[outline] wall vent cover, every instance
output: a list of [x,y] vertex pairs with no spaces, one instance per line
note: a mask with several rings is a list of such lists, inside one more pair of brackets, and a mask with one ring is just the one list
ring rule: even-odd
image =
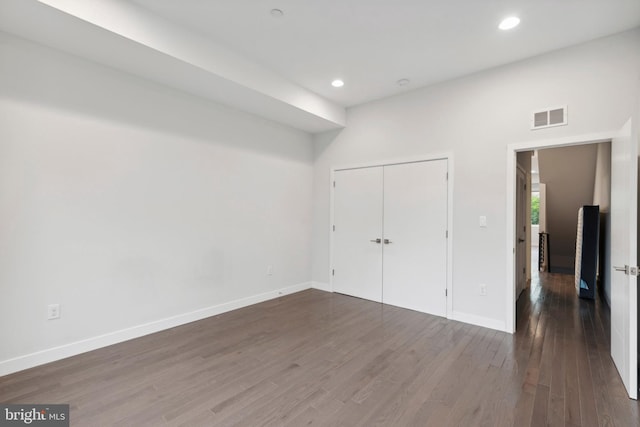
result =
[[559,126],[568,124],[567,117],[567,106],[561,106],[533,112],[532,119],[531,129],[538,129]]

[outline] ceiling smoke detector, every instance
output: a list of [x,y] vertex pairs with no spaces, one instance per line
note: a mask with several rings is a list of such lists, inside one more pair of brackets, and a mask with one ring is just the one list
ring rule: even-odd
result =
[[272,17],[277,18],[283,17],[284,13],[281,9],[273,8],[275,9],[271,9],[270,13]]

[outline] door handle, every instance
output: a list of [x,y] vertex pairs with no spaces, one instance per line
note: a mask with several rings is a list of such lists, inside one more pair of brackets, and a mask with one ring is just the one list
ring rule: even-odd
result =
[[615,266],[613,267],[615,271],[619,271],[623,272],[627,275],[636,276],[636,277],[640,275],[640,270],[638,266],[632,266],[626,265],[623,267],[619,267]]
[[518,238],[518,243],[522,243],[525,242],[525,239]]
[[388,239],[384,239],[384,244],[388,244],[393,243]]
[[623,266],[625,267],[621,267],[615,266],[613,267],[615,271],[620,271],[626,273],[624,274],[629,274],[629,266],[627,265]]
[[369,241],[371,242],[379,244],[381,243],[381,239],[379,238],[378,238],[374,240],[373,239]]

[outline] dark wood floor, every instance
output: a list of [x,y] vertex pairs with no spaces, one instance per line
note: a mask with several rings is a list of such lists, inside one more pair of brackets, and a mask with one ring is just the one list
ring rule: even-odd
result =
[[541,284],[536,280],[519,301],[518,332],[513,335],[336,294],[310,290],[0,378],[0,403],[70,403],[72,426],[152,425],[221,426],[302,426],[306,425],[349,426],[513,426],[539,425],[594,426],[598,425],[639,426],[639,404],[628,399],[609,354],[609,315],[599,302],[577,300],[572,288],[572,277],[541,273]]

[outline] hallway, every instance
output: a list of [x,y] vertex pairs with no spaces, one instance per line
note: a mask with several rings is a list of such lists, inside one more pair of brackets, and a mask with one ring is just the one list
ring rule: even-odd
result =
[[[527,413],[531,413],[531,425],[545,425],[545,420],[551,425],[618,425],[625,426],[638,425],[640,405],[629,399],[610,356],[610,315],[608,307],[600,300],[591,301],[577,298],[574,287],[572,275],[538,273],[535,267],[532,271],[531,287],[523,292],[517,304],[517,346],[527,350],[525,381],[518,405]],[[517,411],[517,415],[523,415],[523,411]]]

